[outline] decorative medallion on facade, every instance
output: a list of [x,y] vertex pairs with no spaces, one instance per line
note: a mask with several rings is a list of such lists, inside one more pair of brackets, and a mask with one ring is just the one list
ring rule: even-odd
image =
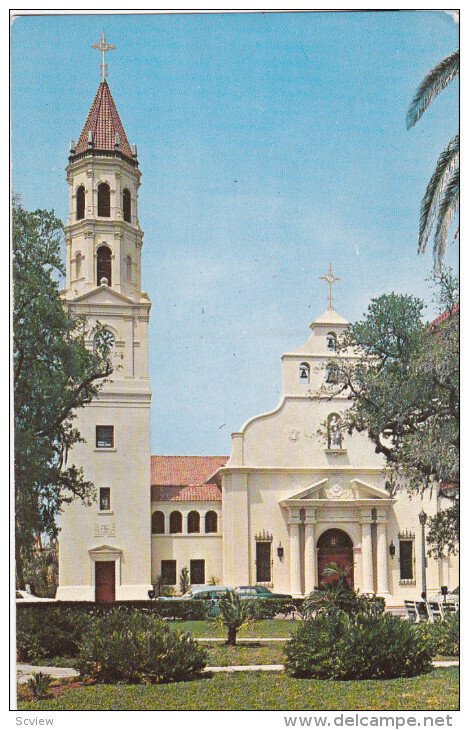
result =
[[298,429],[291,429],[290,434],[290,440],[294,442],[299,440],[300,436],[300,430]]
[[352,489],[348,488],[344,489],[342,485],[336,484],[325,489],[325,494],[327,499],[332,500],[346,500],[353,499],[354,497]]
[[107,536],[111,537],[115,536],[115,523],[95,523],[95,537],[107,537]]

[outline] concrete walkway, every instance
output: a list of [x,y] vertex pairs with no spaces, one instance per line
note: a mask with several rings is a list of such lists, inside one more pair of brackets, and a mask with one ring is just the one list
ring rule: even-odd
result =
[[[235,665],[220,667],[206,667],[204,671],[206,673],[216,673],[225,672],[229,673],[238,672],[253,672],[257,671],[268,672],[277,672],[284,671],[285,668],[283,664],[277,664],[275,665]],[[432,665],[436,668],[456,666],[459,666],[459,660],[449,660],[447,661],[434,661]]]
[[[28,679],[37,673],[41,672],[50,676],[54,679],[78,677],[79,673],[74,669],[70,668],[56,667],[37,666],[25,664],[17,664],[17,671],[18,683],[23,684],[27,683]],[[237,665],[206,667],[203,673],[215,673],[254,672],[277,672],[284,671],[284,664],[273,664],[271,665]],[[442,661],[434,661],[432,665],[436,668],[459,666],[459,660],[446,660]]]
[[275,665],[236,665],[217,667],[206,667],[203,671],[206,673],[219,673],[224,672],[228,673],[239,672],[254,672],[258,671],[267,672],[277,672],[284,671],[284,664],[277,664]]
[[55,679],[74,677],[78,677],[79,673],[74,669],[70,668],[56,667],[38,666],[26,664],[17,664],[17,675],[19,684],[25,684],[34,674],[41,673],[46,674]]

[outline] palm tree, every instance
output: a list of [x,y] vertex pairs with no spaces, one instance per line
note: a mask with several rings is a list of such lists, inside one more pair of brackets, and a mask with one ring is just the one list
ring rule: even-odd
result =
[[[456,134],[439,156],[435,170],[426,189],[421,205],[419,233],[418,252],[423,254],[433,228],[435,228],[433,253],[435,273],[439,273],[445,253],[448,233],[451,223],[459,208],[459,134]],[[416,92],[407,112],[406,120],[408,130],[415,125],[436,96],[454,79],[459,75],[459,49],[445,58],[426,75]],[[455,240],[459,235],[459,226],[454,236]]]
[[219,606],[219,621],[224,627],[228,629],[228,635],[226,643],[229,646],[236,646],[237,633],[242,628],[253,621],[256,613],[254,600],[245,599],[241,599],[239,595],[230,590],[220,601]]

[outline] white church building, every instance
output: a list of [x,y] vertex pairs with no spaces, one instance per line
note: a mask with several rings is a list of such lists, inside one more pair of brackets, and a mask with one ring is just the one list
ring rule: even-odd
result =
[[[283,392],[279,404],[272,411],[254,416],[232,435],[230,456],[153,456],[150,450],[150,386],[148,374],[148,325],[151,304],[141,285],[143,232],[138,217],[138,192],[141,176],[136,145],[130,146],[106,80],[102,79],[77,144],[72,140],[67,171],[71,209],[66,229],[66,287],[62,293],[64,305],[74,313],[105,324],[113,337],[114,372],[97,399],[78,413],[77,425],[86,442],[75,445],[72,458],[96,486],[98,501],[87,507],[77,499],[67,506],[60,520],[58,600],[103,601],[146,598],[160,575],[164,583],[177,587],[181,568],[188,567],[191,584],[207,583],[213,577],[230,586],[261,584],[294,596],[305,596],[321,583],[324,566],[333,561],[347,569],[350,582],[363,592],[384,595],[388,605],[401,605],[405,598],[418,599],[424,586],[429,595],[444,585],[454,588],[458,585],[458,559],[453,556],[439,560],[424,556],[424,520],[441,509],[436,494],[410,498],[404,490],[392,499],[386,489],[384,463],[364,433],[342,437],[336,426],[348,402],[344,396],[331,397],[328,367],[337,339],[348,323],[333,307],[331,296],[328,308],[305,329],[305,345],[281,355]],[[323,423],[329,424],[327,444],[317,433]],[[325,280],[333,283],[331,268]]]

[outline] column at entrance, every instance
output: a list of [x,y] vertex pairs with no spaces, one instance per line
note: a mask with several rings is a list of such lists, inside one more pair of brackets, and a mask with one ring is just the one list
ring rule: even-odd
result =
[[301,595],[301,575],[300,552],[300,526],[301,520],[299,510],[292,510],[290,514],[289,524],[290,530],[290,590],[293,595]]
[[361,591],[364,593],[374,593],[373,580],[373,569],[372,546],[371,522],[362,520],[361,524],[362,532],[362,543],[361,547],[362,553],[362,582]]
[[316,554],[315,525],[316,520],[315,515],[315,510],[307,507],[305,517],[305,594],[307,595],[313,591],[317,584],[316,567],[317,558]]
[[378,522],[377,527],[377,590],[380,595],[385,594],[389,592],[388,581],[387,549],[386,523],[382,522]]

